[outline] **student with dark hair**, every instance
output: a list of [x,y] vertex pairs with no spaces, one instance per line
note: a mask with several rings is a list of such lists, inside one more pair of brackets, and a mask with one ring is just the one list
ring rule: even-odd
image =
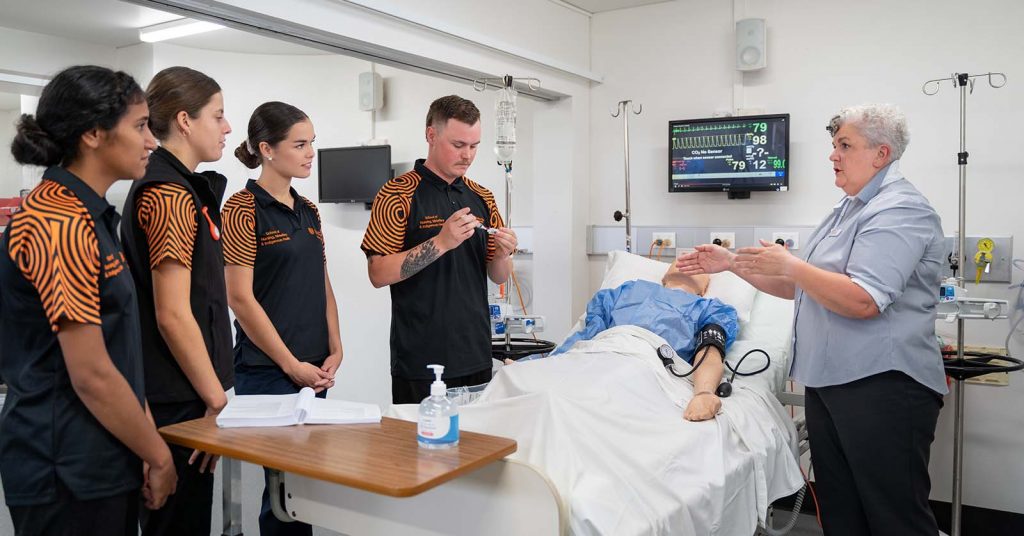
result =
[[[491,192],[464,176],[474,159],[481,136],[480,113],[472,101],[453,95],[436,99],[430,106],[426,120],[427,159],[417,160],[413,170],[384,184],[373,202],[370,221],[361,246],[368,259],[369,278],[375,287],[390,286],[392,301],[391,348],[392,399],[394,403],[417,403],[429,395],[432,373],[426,368],[429,363],[445,365],[444,378],[449,388],[486,383],[491,379],[491,342],[486,277],[503,284],[512,272],[511,255],[518,241],[513,230],[505,228]],[[494,235],[477,229],[482,225],[499,229]]]
[[22,115],[11,150],[18,163],[48,167],[0,239],[0,334],[5,349],[1,369],[9,387],[0,419],[0,479],[17,535],[136,535],[138,525],[140,489],[146,508],[159,508],[175,489],[176,479],[171,453],[149,418],[143,391],[143,358],[134,283],[116,233],[119,215],[104,197],[109,187],[119,179],[141,179],[155,141],[147,126],[149,112],[141,89],[128,74],[94,66],[75,66],[58,73],[42,91],[36,115]]
[[[150,110],[150,127],[162,145],[154,151],[143,179],[133,184],[126,200],[121,233],[131,269],[137,283],[145,364],[146,395],[158,427],[218,413],[226,403],[225,391],[233,386],[230,323],[224,282],[219,209],[226,187],[226,178],[214,172],[195,172],[200,163],[220,160],[230,127],[225,117],[220,85],[204,74],[182,66],[161,70],[150,82],[146,95]],[[160,510],[141,514],[143,535],[210,534],[215,457],[180,446],[171,446],[178,475],[178,493]]]
[[[249,180],[245,188],[230,197],[223,209],[225,270],[229,303],[236,316],[235,373],[235,394],[291,394],[310,386],[322,397],[332,385],[343,356],[336,300],[328,277],[321,223],[317,207],[291,187],[292,178],[309,178],[315,153],[312,146],[315,136],[312,123],[302,110],[282,102],[266,102],[254,110],[248,125],[248,137],[234,153],[250,169],[262,168],[258,180]],[[259,531],[263,535],[310,535],[311,526],[300,522],[283,523],[274,516],[269,502],[269,482],[263,494]]]

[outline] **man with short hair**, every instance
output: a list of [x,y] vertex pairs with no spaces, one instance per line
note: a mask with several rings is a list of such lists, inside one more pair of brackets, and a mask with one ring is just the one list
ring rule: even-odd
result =
[[464,176],[476,155],[481,136],[480,112],[471,101],[451,94],[433,101],[426,118],[427,159],[417,160],[413,170],[389,181],[380,189],[373,203],[370,221],[361,246],[368,258],[369,279],[375,287],[391,286],[392,305],[391,346],[392,403],[417,403],[428,396],[432,375],[427,364],[445,365],[444,379],[449,388],[487,383],[491,378],[491,340],[486,277],[497,283],[505,283],[513,270],[510,256],[517,246],[516,233],[505,227],[491,192]]

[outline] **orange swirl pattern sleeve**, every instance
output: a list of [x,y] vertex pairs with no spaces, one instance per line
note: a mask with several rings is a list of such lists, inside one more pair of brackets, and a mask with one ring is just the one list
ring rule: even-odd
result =
[[44,312],[54,332],[58,331],[59,321],[63,319],[85,324],[101,324],[99,280],[100,272],[99,246],[93,220],[81,202],[63,186],[45,179],[24,201],[21,212],[12,220],[9,241],[9,254],[23,275],[38,291]]
[[[484,201],[489,213],[488,218],[488,226],[495,228],[504,227],[504,223],[496,204],[493,194],[486,188],[468,179],[464,179],[469,189],[481,197]],[[493,235],[489,235],[487,241],[487,250],[486,261],[489,262],[494,259],[496,248],[496,244]]]
[[414,172],[409,172],[388,182],[381,188],[373,202],[370,220],[360,248],[368,255],[389,255],[403,251],[406,231],[413,194],[420,182],[420,177]]
[[192,257],[198,225],[195,203],[190,193],[181,185],[170,183],[159,183],[144,189],[136,202],[136,210],[139,226],[146,235],[150,253],[150,267],[155,268],[166,259],[173,259],[192,269]]
[[255,196],[247,190],[242,190],[231,196],[222,209],[223,233],[223,248],[225,263],[253,268],[255,264],[257,249],[257,243],[255,227]]

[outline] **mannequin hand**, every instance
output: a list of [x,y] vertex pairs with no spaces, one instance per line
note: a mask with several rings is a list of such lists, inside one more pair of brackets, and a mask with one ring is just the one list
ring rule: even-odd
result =
[[702,421],[712,419],[717,414],[721,407],[721,401],[719,397],[713,393],[704,392],[697,394],[692,398],[684,412],[684,419],[691,421]]

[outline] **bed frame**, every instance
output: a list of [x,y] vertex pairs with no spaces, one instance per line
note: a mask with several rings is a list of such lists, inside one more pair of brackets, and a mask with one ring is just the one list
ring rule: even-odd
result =
[[568,534],[568,508],[549,479],[536,467],[519,461],[506,459],[491,464],[422,493],[408,498],[391,497],[292,474],[272,475],[272,504],[285,506],[274,510],[276,516],[286,521],[297,520],[346,534],[359,535],[390,535],[399,534],[413,536],[449,535],[464,536],[485,534],[498,536],[523,534],[540,535]]

